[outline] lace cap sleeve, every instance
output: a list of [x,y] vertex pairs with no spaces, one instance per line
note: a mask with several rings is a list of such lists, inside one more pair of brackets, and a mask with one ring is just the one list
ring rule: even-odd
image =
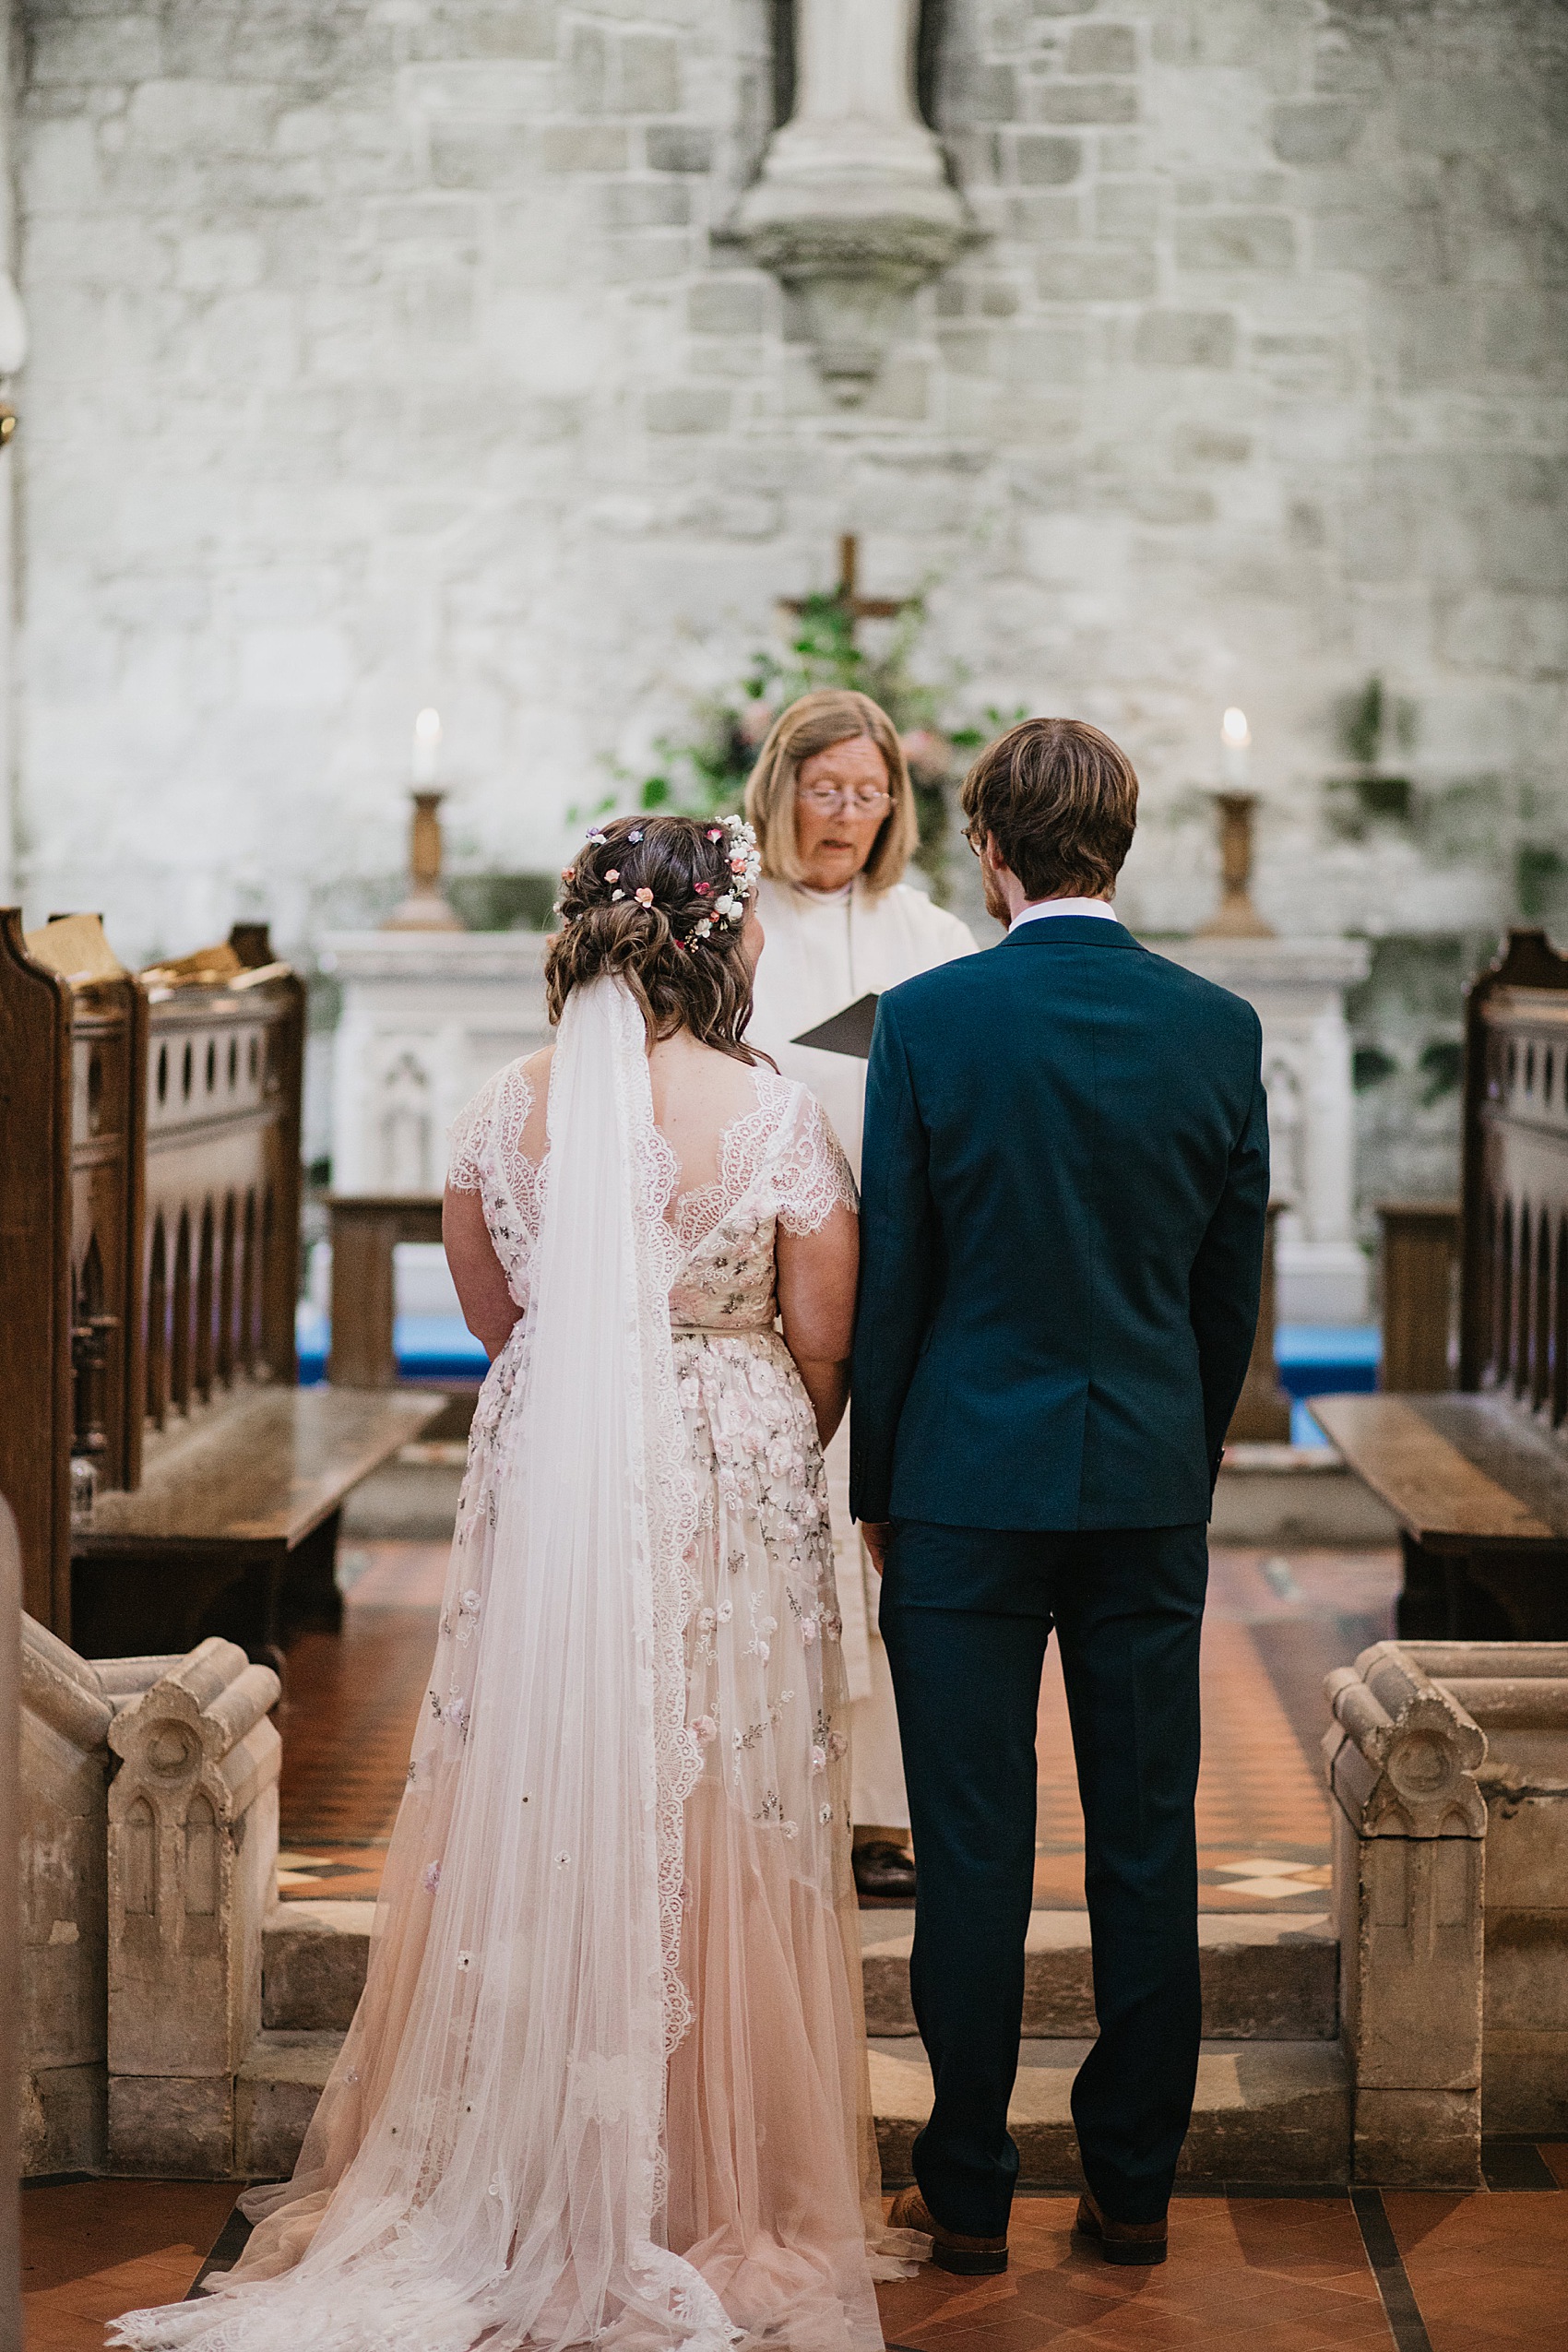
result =
[[814,1096],[802,1086],[794,1089],[796,1097],[783,1123],[774,1166],[774,1187],[778,1219],[786,1231],[798,1237],[820,1231],[838,1206],[858,1214],[859,1197],[848,1161],[827,1118]]
[[493,1123],[496,1101],[505,1072],[498,1072],[483,1085],[452,1123],[448,1140],[447,1186],[454,1191],[477,1192],[482,1189],[481,1158]]

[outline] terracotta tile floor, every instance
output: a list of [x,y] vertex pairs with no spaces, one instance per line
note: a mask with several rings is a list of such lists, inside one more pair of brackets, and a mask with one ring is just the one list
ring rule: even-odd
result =
[[21,2198],[25,2352],[99,2352],[107,2321],[129,2308],[184,2298],[233,2206],[234,2191],[223,2184],[94,2181],[28,2188]]
[[[1328,1882],[1328,1822],[1316,1751],[1324,1721],[1322,1676],[1389,1632],[1400,1570],[1394,1551],[1302,1551],[1285,1558],[1257,1550],[1215,1550],[1203,1660],[1206,1755],[1199,1788],[1200,1901],[1206,1909],[1321,1915]],[[424,1690],[447,1554],[442,1544],[367,1543],[345,1557],[350,1581],[342,1635],[307,1634],[291,1649],[284,1728],[280,1891],[284,1898],[373,1896],[404,1780],[411,1727]],[[1082,1830],[1063,1687],[1052,1646],[1042,1688],[1039,1748],[1041,1772],[1036,1899],[1042,1907],[1082,1907]]]
[[[1172,2208],[1170,2261],[1154,2271],[1112,2270],[1073,2237],[1071,2196],[1022,2196],[1013,2209],[1011,2269],[1002,2277],[962,2281],[932,2269],[877,2290],[887,2345],[909,2352],[1558,2352],[1568,2340],[1568,2191],[1443,2195],[1388,2192],[1383,2204],[1405,2270],[1383,2280],[1396,2308],[1404,2286],[1406,2322],[1397,2339],[1390,2326],[1353,2205],[1345,2192],[1180,2197]],[[126,2307],[185,2296],[231,2210],[232,2191],[219,2186],[111,2181],[31,2189],[22,2198],[27,2352],[99,2352],[105,2321]]]
[[[1568,2193],[1557,2192],[1456,2196],[1431,2192],[1387,2192],[1384,2203],[1408,2276],[1427,2327],[1432,2352],[1523,2352],[1524,2347],[1568,2346]],[[1540,2150],[1560,2181],[1568,2179],[1568,2146],[1560,2144]]]

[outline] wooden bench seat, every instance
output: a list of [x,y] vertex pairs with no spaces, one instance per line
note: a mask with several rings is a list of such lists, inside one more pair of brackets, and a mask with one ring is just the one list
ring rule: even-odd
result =
[[310,1627],[336,1628],[341,1613],[333,1570],[339,1515],[348,1493],[402,1443],[420,1436],[444,1408],[442,1396],[415,1390],[374,1391],[258,1386],[148,1443],[138,1489],[101,1495],[89,1525],[73,1529],[73,1595],[77,1631],[94,1655],[121,1655],[133,1639],[139,1649],[190,1648],[217,1625],[255,1655],[276,1654],[286,1633]]
[[1408,1395],[1313,1397],[1308,1408],[1351,1468],[1391,1511],[1403,1531],[1406,1574],[1397,1613],[1401,1638],[1558,1639],[1568,1607],[1568,1453],[1554,1437],[1529,1425],[1504,1401],[1486,1395]]
[[1513,932],[1500,958],[1471,985],[1467,996],[1462,1189],[1458,1225],[1458,1392],[1446,1389],[1451,1213],[1441,1206],[1385,1212],[1385,1237],[1404,1219],[1403,1246],[1425,1269],[1384,1265],[1385,1297],[1420,1276],[1426,1298],[1393,1319],[1408,1342],[1391,1351],[1384,1374],[1408,1384],[1400,1394],[1312,1398],[1309,1408],[1355,1473],[1387,1504],[1400,1525],[1406,1568],[1397,1621],[1402,1638],[1555,1640],[1568,1637],[1568,964],[1538,932]]

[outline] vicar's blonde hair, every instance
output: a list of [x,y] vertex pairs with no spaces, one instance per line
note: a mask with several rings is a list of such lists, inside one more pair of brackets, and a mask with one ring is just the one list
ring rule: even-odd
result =
[[820,689],[800,697],[778,715],[766,739],[746,787],[745,813],[755,829],[765,876],[792,882],[804,879],[796,836],[796,786],[800,766],[814,754],[849,739],[862,737],[874,743],[883,756],[892,802],[862,872],[873,891],[883,892],[900,881],[918,843],[918,823],[907,760],[890,717],[869,696],[849,689]]

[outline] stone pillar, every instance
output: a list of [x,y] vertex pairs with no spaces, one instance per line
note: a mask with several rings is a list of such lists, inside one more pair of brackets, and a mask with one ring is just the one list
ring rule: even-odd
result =
[[847,405],[861,398],[878,372],[909,291],[950,262],[972,231],[963,201],[946,177],[941,148],[916,111],[913,80],[916,0],[795,0],[797,77],[793,113],[769,143],[760,177],[740,205],[735,227],[754,258],[802,295],[822,375],[834,396]]
[[108,1798],[108,1930],[109,2158],[114,2171],[222,2179],[233,2169],[235,2076],[260,2028],[262,1922],[275,1885],[280,1740],[266,1716],[280,1693],[278,1678],[232,1644],[212,1637],[163,1674],[111,1726],[110,1744],[124,1762]]
[[1568,1643],[1443,1642],[1403,1646],[1470,1716],[1485,1734],[1488,1757],[1478,1777],[1488,1811],[1483,2104],[1488,2132],[1506,2136],[1558,2136],[1568,2131]]
[[[0,398],[0,901],[19,899],[14,770],[14,648],[16,591],[14,462],[7,451],[14,421],[8,398]],[[12,192],[12,101],[7,63],[11,51],[12,9],[0,0],[0,396],[11,393],[11,380],[23,365],[27,355],[27,324],[11,267],[15,245]]]
[[1273,1192],[1283,1206],[1276,1257],[1281,1322],[1360,1323],[1368,1312],[1368,1265],[1355,1239],[1354,1106],[1349,1035],[1345,1014],[1346,990],[1366,977],[1370,953],[1363,941],[1330,937],[1265,938],[1199,936],[1189,941],[1161,944],[1162,954],[1250,1000],[1262,1022],[1264,1078],[1269,1099]]
[[1341,1957],[1341,2030],[1352,2085],[1354,2179],[1382,2183],[1479,2185],[1483,1966],[1483,1873],[1487,1813],[1476,1776],[1487,1752],[1484,1735],[1462,1706],[1395,1643],[1383,1643],[1363,1652],[1353,1669],[1336,1669],[1324,1686],[1334,1712],[1324,1752],[1333,1802],[1335,1904]]
[[101,2169],[105,2151],[105,1852],[108,1731],[113,1712],[96,1669],[35,1620],[22,1618],[20,1754],[20,2166],[23,2175]]

